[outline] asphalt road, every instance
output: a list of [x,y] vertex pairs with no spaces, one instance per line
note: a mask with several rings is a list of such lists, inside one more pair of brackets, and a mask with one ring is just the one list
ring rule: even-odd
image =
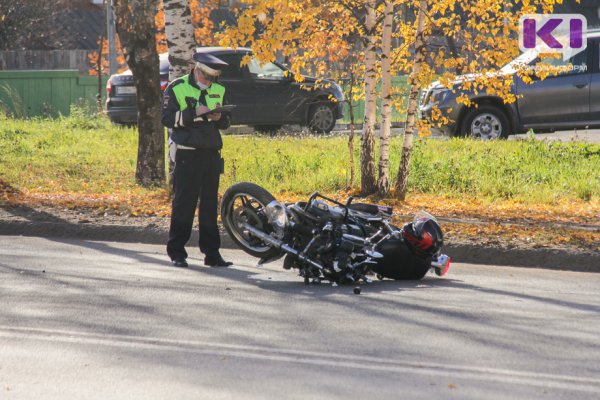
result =
[[419,282],[377,281],[363,287],[362,295],[352,295],[352,287],[306,286],[292,271],[284,271],[278,262],[257,269],[255,260],[236,250],[224,250],[224,255],[236,263],[232,269],[211,269],[200,265],[199,253],[192,248],[191,269],[177,269],[167,265],[163,246],[9,236],[0,237],[0,399],[401,399],[588,399],[600,397],[600,274],[461,264],[455,264],[446,278],[430,276]]
[[[569,141],[575,141],[591,143],[600,143],[600,129],[582,129],[578,130],[557,131],[550,133],[539,133],[535,135],[535,139],[566,142]],[[528,134],[509,135],[509,139],[524,139],[528,137]]]

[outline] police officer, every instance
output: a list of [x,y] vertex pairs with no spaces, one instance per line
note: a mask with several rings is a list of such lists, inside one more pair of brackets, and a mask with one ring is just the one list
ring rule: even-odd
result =
[[164,93],[161,119],[163,124],[170,129],[170,154],[175,163],[173,174],[174,195],[167,251],[174,266],[187,267],[187,253],[184,247],[191,235],[195,212],[199,202],[199,245],[201,252],[205,254],[204,265],[216,267],[226,267],[233,264],[224,260],[219,252],[220,238],[217,223],[217,194],[220,175],[223,171],[223,160],[219,154],[223,144],[219,129],[227,129],[231,123],[228,113],[211,113],[210,110],[224,104],[225,88],[214,81],[226,63],[214,56],[204,53],[194,53],[193,58],[196,63],[191,73],[171,82]]

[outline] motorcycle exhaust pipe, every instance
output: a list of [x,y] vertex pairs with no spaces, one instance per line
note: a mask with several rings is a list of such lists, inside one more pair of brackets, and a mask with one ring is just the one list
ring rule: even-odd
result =
[[299,252],[293,248],[282,242],[263,232],[251,225],[245,223],[241,226],[246,230],[252,235],[257,237],[262,240],[268,244],[273,246],[297,257],[302,261],[308,263],[317,268],[321,271],[324,271],[324,267],[320,264],[307,257]]

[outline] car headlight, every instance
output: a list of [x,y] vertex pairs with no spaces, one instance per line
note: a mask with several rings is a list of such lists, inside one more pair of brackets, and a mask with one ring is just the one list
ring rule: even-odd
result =
[[339,93],[338,101],[344,101],[345,99],[345,98],[342,87],[336,83],[335,84],[336,91]]
[[286,209],[282,204],[275,200],[272,200],[266,207],[266,213],[270,224],[272,225],[275,235],[278,239],[282,239],[285,234],[286,229],[288,225],[288,221]]
[[330,81],[328,83],[330,91],[330,94],[333,95],[338,102],[344,101],[345,99],[341,86],[334,82]]
[[433,104],[438,104],[444,100],[450,91],[446,88],[440,88],[436,89],[433,89],[430,97],[429,98],[429,102]]

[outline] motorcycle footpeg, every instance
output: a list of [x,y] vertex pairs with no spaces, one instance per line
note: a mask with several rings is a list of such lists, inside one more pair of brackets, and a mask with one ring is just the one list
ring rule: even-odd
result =
[[356,282],[355,277],[348,273],[340,279],[340,282],[344,284],[350,284]]

